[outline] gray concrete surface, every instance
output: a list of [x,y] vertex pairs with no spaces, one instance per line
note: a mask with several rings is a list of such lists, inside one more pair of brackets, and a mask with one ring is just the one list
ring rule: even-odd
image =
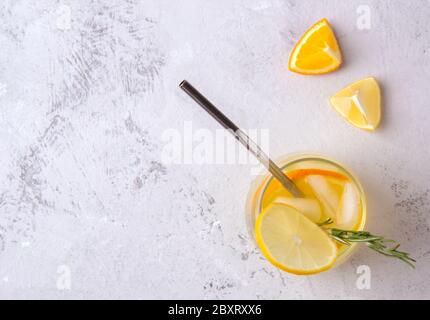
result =
[[[1,0],[0,8],[0,298],[140,298],[320,299],[430,298],[430,156],[428,142],[430,135],[429,83],[430,65],[429,1],[293,1],[268,0],[170,1],[29,1]],[[193,129],[206,128],[214,132],[219,127],[177,88],[182,78],[191,81],[244,128],[264,129],[270,131],[270,152],[275,157],[294,152],[311,151],[332,156],[351,168],[361,179],[369,199],[369,230],[398,240],[418,261],[416,269],[360,248],[347,263],[326,273],[310,277],[296,277],[280,272],[265,261],[247,234],[244,217],[245,198],[251,181],[250,164],[165,164],[161,158],[164,146],[163,133],[172,128],[184,133],[184,121],[192,121]],[[307,28],[323,16],[331,20],[346,60],[341,69],[329,75],[314,77],[299,76],[288,71],[288,58],[293,45]],[[344,122],[328,105],[328,97],[347,84],[370,75],[377,77],[383,89],[383,123],[375,133],[363,132]],[[357,287],[357,267],[367,264],[371,271],[371,289]],[[359,19],[370,13],[370,26]]]

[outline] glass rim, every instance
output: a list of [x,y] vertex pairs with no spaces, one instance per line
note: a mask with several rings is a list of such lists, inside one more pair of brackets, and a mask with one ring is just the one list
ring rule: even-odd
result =
[[[360,196],[363,217],[357,230],[361,231],[364,230],[367,222],[367,199],[363,188],[360,182],[354,173],[349,168],[327,156],[313,153],[312,154],[301,153],[299,154],[288,154],[280,157],[276,161],[280,166],[283,171],[289,166],[295,163],[309,160],[322,161],[340,168],[343,173],[345,173],[358,189]],[[258,209],[259,214],[262,212],[262,201],[269,185],[275,178],[268,172],[262,179],[257,190],[254,191],[254,197],[259,193],[254,209]],[[348,258],[353,252],[357,244],[353,242],[353,244],[341,252],[337,259],[336,265],[340,264]]]
[[[294,154],[292,155],[286,155],[282,157],[285,159],[278,159],[276,163],[283,163],[279,166],[283,172],[288,167],[295,163],[304,161],[305,160],[309,160],[324,161],[330,164],[334,165],[338,167],[343,170],[358,188],[360,193],[361,199],[366,200],[364,191],[361,184],[354,174],[349,168],[347,168],[342,164],[324,155],[314,154]],[[257,206],[260,212],[262,211],[262,199],[269,185],[275,178],[274,176],[269,173],[262,179],[267,181],[265,182],[261,182],[265,184],[260,189],[260,194],[257,201]],[[366,201],[362,201],[364,205],[365,205],[363,209],[366,209]],[[288,158],[293,158],[289,161]]]

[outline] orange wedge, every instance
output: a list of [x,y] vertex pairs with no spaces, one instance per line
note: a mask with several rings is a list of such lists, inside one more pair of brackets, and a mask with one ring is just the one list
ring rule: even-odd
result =
[[294,72],[311,75],[312,74],[324,74],[338,69],[342,62],[342,55],[334,33],[326,19],[322,19],[310,28],[301,38],[294,48],[290,56],[289,65],[289,69]]
[[315,169],[311,168],[313,169],[298,169],[291,171],[285,174],[291,179],[294,180],[310,175],[317,175],[328,176],[336,178],[340,180],[347,180],[349,179],[345,176],[339,173],[332,171],[321,169]]

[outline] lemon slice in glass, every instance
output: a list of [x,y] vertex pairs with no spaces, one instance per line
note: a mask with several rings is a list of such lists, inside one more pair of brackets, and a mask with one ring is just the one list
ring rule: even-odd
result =
[[301,275],[314,274],[327,270],[334,264],[337,256],[337,247],[325,232],[318,226],[297,210],[287,205],[274,204],[267,207],[258,217],[255,225],[256,241],[264,256],[274,265],[282,270],[295,274]]

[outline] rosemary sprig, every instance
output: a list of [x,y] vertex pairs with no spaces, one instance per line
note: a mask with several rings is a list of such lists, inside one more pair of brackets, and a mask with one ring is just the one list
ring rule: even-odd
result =
[[319,223],[316,224],[321,227],[327,225],[331,224],[335,221],[332,220],[332,218],[327,218],[327,219]]
[[[415,267],[413,263],[417,261],[410,257],[408,253],[398,250],[400,244],[395,244],[394,246],[390,247],[386,244],[391,243],[395,243],[395,241],[390,239],[386,239],[382,236],[378,236],[374,235],[369,232],[365,231],[360,231],[344,230],[336,228],[324,228],[331,238],[339,242],[346,245],[351,245],[351,243],[364,243],[371,249],[384,255],[402,260],[404,262],[414,268]],[[318,225],[322,227],[333,223],[333,220],[330,218],[326,220],[318,224]]]

